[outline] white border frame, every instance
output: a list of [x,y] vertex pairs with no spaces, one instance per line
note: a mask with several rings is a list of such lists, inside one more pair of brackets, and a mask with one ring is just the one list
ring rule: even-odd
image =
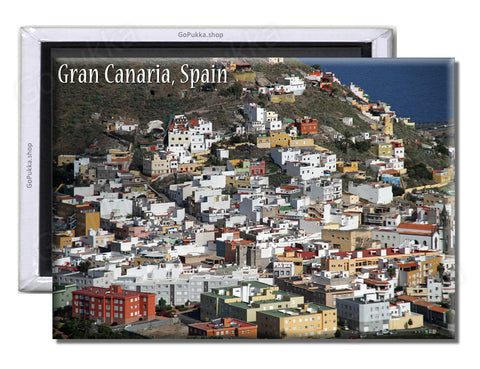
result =
[[[20,30],[21,53],[20,68],[20,151],[19,170],[20,176],[19,239],[20,245],[19,254],[19,290],[23,292],[52,292],[52,278],[39,276],[39,193],[40,171],[39,165],[40,151],[40,78],[41,42],[193,42],[334,42],[370,42],[372,46],[372,57],[394,57],[393,30],[390,28],[259,28],[193,27],[150,28],[146,27],[132,28],[113,27],[101,28],[74,27],[70,28],[58,27],[25,27]],[[211,32],[222,37],[209,36]],[[31,160],[31,173],[29,169],[29,160]]]

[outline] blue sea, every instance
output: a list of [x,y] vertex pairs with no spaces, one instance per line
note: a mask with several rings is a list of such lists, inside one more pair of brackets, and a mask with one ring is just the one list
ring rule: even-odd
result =
[[389,104],[399,117],[408,117],[416,123],[423,123],[446,122],[454,119],[455,115],[454,109],[455,97],[455,66],[454,59],[448,58],[348,58],[300,58],[300,60],[309,65],[319,64],[322,70],[334,73],[343,85],[349,86],[351,82],[360,87],[369,95],[371,102],[383,101]]

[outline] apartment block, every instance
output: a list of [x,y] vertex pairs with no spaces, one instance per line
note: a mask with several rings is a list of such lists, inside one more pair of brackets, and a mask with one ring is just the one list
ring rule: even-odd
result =
[[250,281],[248,282],[241,282],[238,286],[231,287],[212,289],[212,292],[201,294],[201,319],[208,318],[212,319],[220,317],[230,317],[248,322],[255,322],[257,318],[256,313],[260,311],[294,307],[305,302],[303,296],[296,295],[280,291],[277,286],[271,286],[260,282]]
[[141,320],[151,320],[155,318],[155,294],[149,293],[142,293],[130,291],[123,291],[120,286],[111,286],[108,288],[92,287],[88,287],[72,292],[73,305],[72,316],[74,318],[85,320],[94,320],[101,323],[110,324],[127,324]]
[[294,308],[260,311],[257,312],[257,316],[258,334],[259,338],[307,338],[318,337],[326,338],[333,337],[337,329],[337,313],[336,309],[312,303],[300,304]]
[[369,300],[363,297],[355,297],[353,298],[346,298],[338,299],[336,304],[338,312],[338,317],[342,323],[346,323],[349,328],[357,330],[361,332],[374,332],[389,329],[390,311],[390,306],[388,301],[381,301]]

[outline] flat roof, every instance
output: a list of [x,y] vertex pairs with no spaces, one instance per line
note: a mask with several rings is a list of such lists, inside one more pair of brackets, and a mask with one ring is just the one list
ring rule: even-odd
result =
[[329,310],[335,310],[335,309],[327,306],[314,304],[315,303],[309,303],[307,309],[312,309],[312,311],[301,311],[300,308],[284,308],[280,309],[272,310],[259,311],[258,313],[264,314],[280,318],[283,318],[293,316],[302,316],[316,314]]

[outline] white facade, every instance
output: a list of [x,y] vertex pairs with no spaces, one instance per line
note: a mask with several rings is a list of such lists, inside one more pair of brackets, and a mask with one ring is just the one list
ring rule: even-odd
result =
[[101,218],[110,219],[125,217],[129,215],[133,214],[133,204],[132,200],[126,199],[103,199],[99,201],[92,202],[92,206],[93,206],[99,210]]
[[266,118],[265,113],[265,109],[254,103],[249,103],[251,104],[244,104],[243,110],[244,114],[248,116],[248,121],[251,122],[257,122],[265,124],[266,120],[264,119]]
[[298,177],[302,180],[308,180],[318,178],[325,176],[325,168],[317,166],[306,164],[299,162],[292,162],[288,161],[290,162],[286,162],[285,169],[287,174],[291,176]]
[[356,96],[365,101],[368,101],[368,98],[365,93],[361,88],[356,86],[352,83],[351,83],[349,88]]
[[305,195],[309,196],[311,200],[330,201],[336,201],[342,199],[342,179],[317,179],[319,180],[305,181],[303,184],[303,190]]
[[193,179],[193,186],[198,187],[209,187],[215,189],[224,189],[226,185],[226,175],[224,174],[201,174],[203,175],[195,176]]
[[262,218],[262,210],[266,203],[266,199],[262,196],[257,196],[253,197],[247,197],[243,199],[240,203],[239,208],[239,213],[245,215],[250,221],[260,222]]
[[377,204],[389,204],[393,199],[392,186],[381,183],[377,183],[361,184],[356,185],[349,181],[348,191],[353,194],[357,195],[362,198],[372,203]]
[[299,149],[283,148],[273,148],[270,154],[274,163],[285,169],[285,163],[289,161],[295,161],[297,156],[301,154],[301,150]]
[[266,124],[266,128],[271,131],[278,131],[282,129],[282,121],[274,120],[270,121],[267,121]]
[[400,159],[404,159],[405,157],[405,148],[402,146],[398,146],[400,147],[394,147],[393,150],[393,154],[395,158]]
[[193,133],[192,131],[190,138],[190,149],[191,153],[195,153],[206,152],[205,137],[203,134]]
[[381,229],[376,229],[371,232],[371,235],[373,239],[380,241],[382,247],[388,248],[392,248],[399,247],[401,243],[399,234],[394,229],[390,229],[380,228]]
[[286,93],[292,93],[295,95],[303,95],[303,93],[306,87],[304,80],[303,80],[296,76],[293,76],[289,77],[285,77],[279,78],[278,82],[279,83],[275,84],[274,90],[278,91],[283,89]]
[[443,285],[441,281],[436,280],[433,278],[428,278],[427,281],[427,301],[432,302],[441,302],[443,299]]
[[192,135],[194,134],[197,135],[209,135],[213,133],[213,126],[212,122],[203,119],[203,118],[199,118],[197,119],[189,122],[189,129]]
[[200,295],[205,292],[209,292],[213,288],[236,286],[240,281],[247,280],[258,280],[258,273],[241,274],[237,274],[224,276],[203,274],[185,275],[175,278],[139,278],[135,280],[120,280],[115,283],[121,285],[123,289],[128,290],[152,293],[156,293],[156,304],[163,298],[169,305],[178,305],[185,304],[187,301],[192,302],[200,302]]
[[82,158],[79,158],[74,160],[74,176],[76,176],[80,174],[81,167],[83,167],[88,166],[90,162],[90,158],[86,157]]
[[265,122],[257,121],[251,121],[247,122],[247,132],[261,132],[266,130],[266,124]]

